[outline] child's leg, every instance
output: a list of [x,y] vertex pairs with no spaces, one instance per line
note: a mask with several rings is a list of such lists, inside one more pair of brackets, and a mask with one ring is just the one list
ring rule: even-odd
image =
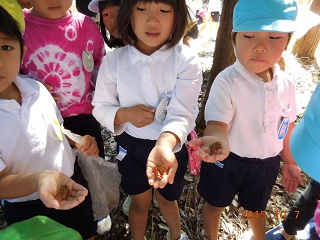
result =
[[165,220],[169,228],[170,239],[180,239],[181,229],[180,216],[177,201],[180,197],[183,191],[184,185],[184,176],[187,169],[188,152],[184,144],[182,148],[179,152],[175,153],[176,158],[178,162],[178,168],[176,172],[175,177],[173,184],[168,184],[162,189],[158,188],[155,192],[155,195],[158,202],[161,213]]
[[170,235],[170,239],[178,239],[180,238],[181,230],[180,216],[177,201],[169,201],[164,198],[158,191],[155,191],[155,194],[157,202],[158,202],[161,213],[165,220],[169,228]]
[[199,35],[200,37],[204,37],[203,34],[204,29],[205,30],[208,25],[208,22],[207,21],[203,21],[203,22],[200,29],[199,30]]
[[206,239],[215,240],[219,239],[218,238],[218,232],[220,221],[221,214],[224,209],[223,207],[215,207],[211,205],[206,202],[204,205],[202,213],[203,222],[203,226],[205,234]]
[[[265,239],[266,217],[265,209],[266,209],[268,201],[277,177],[280,165],[280,161],[279,156],[275,156],[270,158],[262,159],[246,158],[245,160],[243,157],[243,162],[246,163],[248,171],[247,175],[243,184],[244,187],[239,191],[238,198],[239,204],[250,213],[254,213],[252,216],[248,214],[248,219],[253,231],[253,236],[255,240]],[[259,211],[259,215],[255,214]]]
[[133,239],[134,240],[144,240],[144,235],[148,217],[148,210],[151,202],[152,196],[152,189],[150,189],[138,195],[131,195],[132,200],[129,211],[129,220],[131,235]]
[[253,236],[255,240],[264,239],[265,239],[266,223],[266,218],[261,216],[260,212],[259,215],[252,218],[249,218],[248,220],[251,226],[253,232]]
[[316,208],[318,200],[320,200],[320,184],[315,181],[311,179],[309,184],[303,193],[298,200],[296,200],[293,206],[290,210],[287,216],[282,223],[283,223],[284,233],[285,237],[289,238],[294,236],[292,235],[296,235],[298,230],[303,230],[309,221],[314,215],[314,212]]

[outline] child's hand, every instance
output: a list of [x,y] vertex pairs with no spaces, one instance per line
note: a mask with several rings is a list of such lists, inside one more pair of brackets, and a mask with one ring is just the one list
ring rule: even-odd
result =
[[[88,193],[87,189],[81,185],[76,183],[70,178],[62,173],[53,171],[42,171],[39,176],[38,188],[39,196],[44,205],[49,208],[54,208],[60,210],[67,210],[72,208],[80,204],[84,200]],[[60,191],[64,191],[63,193]]]
[[127,118],[128,118],[130,123],[134,125],[135,127],[140,128],[146,126],[150,124],[154,121],[155,111],[155,109],[147,106],[145,105],[139,104],[141,105],[138,105],[127,108]]
[[169,146],[159,146],[155,146],[149,155],[147,162],[146,174],[147,174],[149,184],[155,188],[163,188],[168,183],[172,184],[174,182],[174,178],[178,167],[178,163],[173,152]]
[[301,176],[300,171],[295,163],[285,163],[284,161],[282,169],[282,181],[281,183],[284,188],[285,192],[292,193],[294,193],[299,185],[302,186],[304,186]]
[[191,140],[188,144],[191,146],[200,147],[200,149],[196,151],[196,154],[200,157],[201,157],[203,161],[213,163],[217,161],[222,161],[228,156],[230,152],[230,148],[229,143],[226,139],[220,137],[210,136],[205,136],[198,139]]
[[81,146],[79,143],[75,143],[75,146],[79,149],[87,156],[93,156],[97,157],[99,153],[99,151],[97,143],[94,137],[93,137],[89,135],[86,135],[82,137],[82,141],[83,143]]
[[[45,83],[42,83],[47,89],[51,94],[52,89],[53,91],[53,86],[50,85]],[[56,102],[60,100],[61,100],[61,98],[56,96],[52,96],[53,98]]]

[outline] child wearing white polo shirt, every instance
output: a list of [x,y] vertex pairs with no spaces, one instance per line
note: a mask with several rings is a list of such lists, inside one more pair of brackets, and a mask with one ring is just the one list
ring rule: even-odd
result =
[[[25,26],[22,10],[16,1],[8,0],[1,0],[0,5],[0,115],[1,123],[0,146],[0,183],[1,191],[8,185],[17,186],[5,194],[0,194],[2,199],[1,206],[7,221],[8,225],[25,220],[37,215],[44,215],[64,225],[74,229],[80,233],[82,238],[87,239],[95,235],[96,226],[94,222],[91,199],[89,195],[83,201],[83,197],[79,198],[80,204],[72,209],[63,211],[56,209],[67,209],[66,204],[76,193],[71,180],[66,181],[65,176],[61,175],[60,181],[64,182],[67,188],[62,189],[60,194],[55,194],[54,197],[63,199],[64,203],[53,202],[55,209],[47,207],[47,201],[42,202],[39,195],[43,197],[44,191],[37,192],[29,180],[30,186],[20,183],[26,181],[28,176],[32,175],[37,176],[33,173],[49,170],[61,172],[87,188],[87,184],[80,171],[75,169],[75,157],[69,144],[75,145],[87,155],[98,155],[98,148],[95,139],[88,135],[83,137],[83,145],[76,144],[72,141],[67,139],[61,132],[60,124],[63,120],[54,100],[43,84],[28,78],[20,78],[18,74],[25,49],[22,36]],[[50,188],[52,194],[57,192],[58,182]],[[88,192],[83,188],[85,195]]]
[[212,86],[208,100],[205,107],[205,119],[207,123],[203,138],[189,142],[191,146],[202,146],[198,153],[203,160],[198,187],[198,191],[206,202],[203,209],[203,225],[206,237],[210,239],[217,239],[220,216],[225,207],[231,204],[234,197],[238,194],[238,201],[245,210],[239,213],[239,217],[247,217],[252,228],[254,239],[265,239],[265,228],[267,216],[265,210],[280,167],[280,154],[283,161],[282,174],[282,182],[287,192],[292,193],[302,181],[299,171],[290,153],[289,146],[289,140],[296,116],[295,84],[284,72],[279,69],[277,62],[286,48],[292,33],[295,29],[295,22],[298,6],[296,1],[266,0],[240,0],[235,7],[233,17],[233,29],[231,34],[237,59],[235,63],[220,73],[216,78]]
[[[168,226],[167,239],[188,239],[186,233],[182,232],[179,211],[177,202],[183,190],[183,178],[187,169],[188,153],[184,143],[188,135],[195,126],[195,120],[198,112],[197,103],[202,81],[201,68],[197,57],[188,47],[179,45],[186,29],[188,14],[185,0],[162,0],[156,3],[152,0],[143,1],[127,0],[121,3],[117,19],[117,27],[126,46],[113,51],[104,58],[99,71],[93,103],[94,107],[93,114],[100,124],[116,134],[119,154],[117,155],[122,189],[133,198],[130,205],[129,216],[130,231],[132,239],[144,239],[145,230],[147,225],[149,206],[151,202],[153,192],[152,188],[156,188],[155,195],[162,215]],[[151,24],[152,28],[145,28]]]

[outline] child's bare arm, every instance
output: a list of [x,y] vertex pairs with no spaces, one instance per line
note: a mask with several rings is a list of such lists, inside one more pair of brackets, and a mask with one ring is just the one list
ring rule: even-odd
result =
[[[53,86],[50,85],[43,82],[42,83],[47,89],[51,94],[52,89],[53,91]],[[61,100],[61,98],[56,96],[52,96],[53,98],[56,102],[60,100]]]
[[[46,170],[28,174],[10,174],[6,168],[0,172],[0,199],[9,199],[22,197],[33,193],[38,191],[40,198],[45,205],[45,206],[49,208],[62,209],[66,210],[74,207],[80,204],[84,200],[88,193],[88,190],[84,187],[80,185],[75,182],[69,177],[62,173],[55,171],[50,171]],[[62,198],[60,193],[61,189],[67,189],[68,193],[67,198]]]
[[119,109],[116,114],[114,122],[114,125],[120,125],[124,123],[129,122],[135,126],[135,127],[140,128],[148,125],[154,121],[155,109],[147,106],[145,105],[140,104],[135,106],[129,107],[124,107]]
[[191,146],[197,146],[201,148],[196,153],[204,160],[202,161],[211,162],[222,161],[228,156],[230,152],[230,148],[228,140],[228,125],[224,123],[215,121],[209,121],[206,128],[204,133],[204,137],[190,141],[189,144]]
[[303,182],[301,176],[300,171],[297,166],[290,151],[289,143],[291,134],[293,130],[294,126],[294,123],[290,123],[289,126],[288,131],[284,139],[283,144],[283,149],[281,152],[281,157],[283,161],[282,174],[282,184],[284,187],[286,192],[291,193],[295,192],[298,186],[299,185],[303,186]]
[[0,172],[0,198],[3,199],[17,198],[20,197],[25,196],[37,191],[37,181],[36,174],[26,174],[16,175],[10,174],[8,170],[5,168],[4,170]]

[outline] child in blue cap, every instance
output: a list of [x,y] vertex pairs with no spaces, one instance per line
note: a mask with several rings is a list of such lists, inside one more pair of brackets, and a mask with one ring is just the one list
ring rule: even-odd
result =
[[288,44],[292,33],[295,29],[295,22],[298,6],[296,1],[290,0],[239,0],[234,9],[232,37],[234,45],[235,54],[237,58],[235,63],[220,73],[216,78],[211,88],[209,97],[205,107],[205,119],[207,123],[203,138],[188,142],[192,146],[200,146],[199,155],[203,160],[201,170],[198,191],[206,202],[203,209],[203,224],[205,235],[208,239],[217,239],[220,216],[225,207],[231,204],[235,196],[238,195],[238,201],[245,210],[239,213],[239,217],[248,219],[253,231],[253,238],[260,240],[265,238],[266,219],[271,217],[265,211],[271,192],[277,177],[280,165],[280,154],[283,161],[282,174],[282,182],[287,192],[292,193],[302,181],[299,171],[290,153],[289,140],[296,118],[296,103],[294,82],[285,73],[281,71],[277,63]]
[[[296,201],[284,220],[279,226],[267,232],[266,237],[267,240],[287,240],[291,239],[296,235],[298,231],[308,228],[309,239],[320,239],[315,237],[316,233],[312,227],[312,219],[318,203],[320,199],[320,166],[319,162],[320,150],[320,107],[320,86],[318,86],[311,97],[310,102],[309,102],[303,118],[296,127],[293,132],[290,141],[290,148],[295,161],[303,171],[311,177],[310,183],[299,199]],[[319,223],[319,219],[315,217],[314,221],[316,226],[320,225]],[[309,225],[306,224],[310,221]]]

